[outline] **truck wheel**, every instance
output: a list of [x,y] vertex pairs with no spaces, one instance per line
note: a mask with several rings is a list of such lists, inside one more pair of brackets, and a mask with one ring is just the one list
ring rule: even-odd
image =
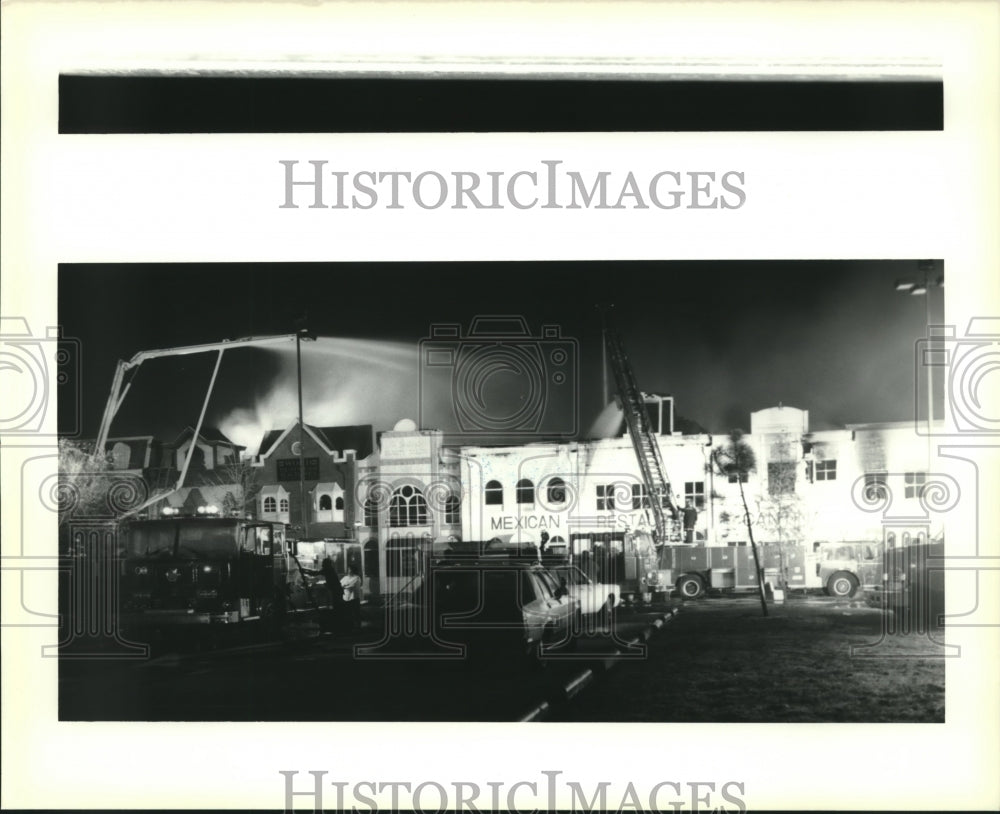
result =
[[676,586],[678,592],[683,599],[696,599],[703,595],[704,591],[704,584],[701,578],[696,575],[686,575],[679,579]]
[[856,577],[850,573],[841,571],[833,574],[830,578],[827,584],[827,593],[831,596],[844,598],[853,596],[857,590],[859,583]]

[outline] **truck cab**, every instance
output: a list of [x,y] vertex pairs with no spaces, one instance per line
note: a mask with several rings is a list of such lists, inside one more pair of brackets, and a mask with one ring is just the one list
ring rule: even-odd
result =
[[283,525],[221,516],[208,510],[186,516],[168,511],[156,519],[134,521],[125,527],[121,574],[123,620],[126,628],[189,625],[229,624],[257,620],[274,614],[277,603],[285,602],[289,569]]
[[819,542],[814,544],[814,554],[816,558],[815,572],[820,586],[830,596],[846,598],[853,597],[860,587],[870,590],[881,583],[882,559],[881,545],[870,541],[843,541],[839,542]]

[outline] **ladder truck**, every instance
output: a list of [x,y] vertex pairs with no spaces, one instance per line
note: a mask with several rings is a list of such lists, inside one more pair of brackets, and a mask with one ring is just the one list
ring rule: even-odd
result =
[[[196,446],[193,442],[182,464],[176,482],[117,517],[121,539],[120,572],[114,575],[121,598],[124,627],[141,635],[213,629],[238,623],[270,621],[279,623],[293,612],[304,611],[307,616],[329,608],[340,586],[317,592],[311,588],[310,570],[300,567],[297,543],[286,539],[284,524],[239,517],[221,517],[216,506],[201,507],[189,517],[166,505],[155,519],[143,517],[149,508],[184,487]],[[296,334],[255,337],[137,352],[130,360],[118,362],[94,449],[104,451],[115,416],[123,404],[138,368],[148,360],[215,352],[215,363],[194,431],[195,439],[200,434],[225,351],[243,348],[286,347],[312,335],[303,330]],[[303,557],[315,553],[315,548],[303,543]]]
[[678,522],[679,512],[646,407],[643,393],[639,388],[623,342],[617,330],[605,320],[604,338],[607,357],[613,374],[617,392],[637,461],[648,504],[643,506],[650,511],[653,530],[652,535],[641,529],[633,530],[627,543],[626,571],[636,578],[644,595],[669,593],[673,586],[670,571],[662,568],[657,550],[669,540],[679,539]]
[[676,522],[679,513],[656,438],[653,433],[643,394],[639,388],[622,340],[613,326],[607,325],[605,329],[605,342],[608,358],[614,377],[617,391],[639,467],[642,480],[648,495],[657,545],[661,545],[675,536]]
[[[644,400],[620,335],[606,320],[604,330],[606,351],[647,495],[655,532],[652,546],[645,544],[646,550],[657,550],[656,564],[638,569],[642,584],[652,591],[670,591],[673,587],[683,599],[695,599],[703,595],[707,588],[737,591],[757,590],[757,566],[744,547],[683,544],[679,520],[680,513],[674,498]],[[788,586],[798,588],[822,587],[831,597],[850,598],[860,586],[869,589],[877,583],[876,564],[881,544],[864,541],[842,541],[835,543],[814,543],[810,552],[805,545],[789,547],[782,577]],[[764,546],[760,568],[777,574],[782,567],[780,552],[770,546]],[[808,564],[815,560],[815,579]],[[644,542],[640,539],[633,551],[639,550]],[[642,530],[632,535],[641,539]]]

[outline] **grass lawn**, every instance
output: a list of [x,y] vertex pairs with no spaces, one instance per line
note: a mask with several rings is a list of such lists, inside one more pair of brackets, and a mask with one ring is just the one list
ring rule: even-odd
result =
[[794,595],[781,605],[769,604],[769,616],[764,619],[756,597],[710,598],[684,603],[678,615],[649,644],[648,658],[640,663],[623,663],[580,697],[578,703],[565,712],[563,720],[594,721],[705,722],[941,722],[945,719],[945,666],[943,654],[944,631],[936,631],[933,638],[915,633],[906,636],[885,632],[882,612],[856,601]]

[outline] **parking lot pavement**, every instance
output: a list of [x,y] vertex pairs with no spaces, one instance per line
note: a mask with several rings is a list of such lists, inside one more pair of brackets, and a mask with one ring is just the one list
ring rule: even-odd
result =
[[490,721],[519,720],[542,701],[561,702],[576,678],[589,668],[604,670],[603,661],[645,658],[645,649],[627,647],[664,609],[616,611],[613,628],[603,628],[578,638],[572,651],[558,650],[537,667],[516,658],[495,658],[479,662],[462,659],[431,659],[412,653],[390,658],[366,658],[363,648],[378,643],[385,630],[372,621],[354,636],[306,635],[304,629],[280,642],[268,642],[196,652],[172,652],[141,662],[67,661],[60,664],[60,720],[271,720]]

